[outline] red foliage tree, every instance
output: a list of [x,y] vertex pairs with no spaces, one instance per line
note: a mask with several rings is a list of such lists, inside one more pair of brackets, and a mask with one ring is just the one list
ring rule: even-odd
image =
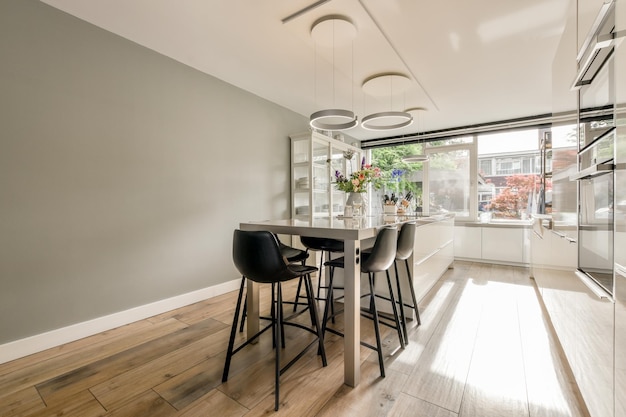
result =
[[536,175],[514,175],[506,178],[506,188],[489,202],[485,208],[489,211],[493,211],[496,217],[513,218],[519,218],[521,212],[527,208],[529,197],[535,192],[539,192],[539,177]]

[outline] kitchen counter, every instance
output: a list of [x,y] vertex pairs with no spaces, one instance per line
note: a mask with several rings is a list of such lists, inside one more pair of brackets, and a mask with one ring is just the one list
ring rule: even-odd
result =
[[509,221],[492,220],[488,222],[460,222],[456,223],[456,226],[475,227],[486,227],[509,228],[530,228],[532,224],[531,220]]
[[[349,386],[356,387],[360,381],[360,281],[361,276],[359,264],[361,249],[370,241],[375,239],[378,229],[390,225],[400,226],[404,223],[415,221],[418,225],[414,258],[422,257],[422,252],[427,252],[423,258],[437,260],[446,267],[453,261],[453,230],[454,214],[427,216],[404,215],[388,216],[382,215],[353,218],[323,217],[308,219],[291,219],[242,222],[239,227],[243,230],[255,231],[264,230],[279,234],[332,238],[344,240],[344,268],[340,269],[343,274],[344,300],[344,382]],[[248,334],[255,334],[259,328],[259,295],[258,284],[249,281],[247,294],[248,322]],[[446,241],[445,245],[439,243],[443,237]],[[426,231],[432,231],[427,236]]]

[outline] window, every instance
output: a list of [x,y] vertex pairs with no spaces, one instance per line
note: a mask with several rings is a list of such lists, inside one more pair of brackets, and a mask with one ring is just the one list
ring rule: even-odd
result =
[[538,185],[539,151],[538,129],[529,129],[521,131],[492,133],[477,136],[479,158],[483,155],[495,155],[495,172],[491,174],[483,174],[484,182],[493,185],[493,193],[488,197],[486,193],[481,196],[480,209],[491,212],[493,219],[510,220],[517,220],[526,218],[529,213],[529,202],[534,200]]
[[373,190],[369,204],[371,213],[382,213],[385,196],[396,201],[398,205],[402,203],[403,198],[407,199],[409,211],[422,211],[423,166],[425,162],[405,162],[402,158],[413,155],[423,154],[423,145],[419,144],[404,145],[376,148],[371,151],[370,157],[372,164],[381,169],[381,189]]
[[[372,162],[377,163],[377,157],[390,170],[394,168],[405,169],[407,165],[403,165],[398,156],[394,162],[387,157],[395,153],[399,155],[406,153],[406,146],[419,146],[419,151],[411,153],[426,153],[431,159],[427,162],[409,166],[410,170],[402,178],[404,194],[407,189],[406,184],[411,184],[419,192],[420,200],[431,215],[437,212],[455,212],[457,220],[476,220],[480,211],[491,211],[493,219],[510,220],[525,219],[536,208],[541,170],[541,156],[539,150],[539,139],[541,132],[537,127],[531,129],[486,133],[463,137],[444,139],[417,145],[406,145],[373,149],[372,154]],[[564,143],[553,146],[569,146],[576,141],[576,125],[569,125],[561,127],[552,127],[553,132],[564,132],[554,137],[562,137]],[[551,171],[552,160],[548,158],[546,170]]]
[[475,144],[466,140],[464,142],[436,147],[426,147],[426,153],[429,157],[424,177],[424,205],[428,210],[428,214],[449,213],[454,213],[456,220],[475,220],[477,216],[478,204],[476,187],[477,169],[476,148]]
[[479,161],[479,170],[480,174],[485,175],[492,175],[493,171],[492,167],[493,161],[492,157],[487,159],[483,159]]

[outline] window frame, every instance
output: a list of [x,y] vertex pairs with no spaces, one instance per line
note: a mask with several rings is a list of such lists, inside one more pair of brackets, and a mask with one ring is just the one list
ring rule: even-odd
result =
[[[461,216],[455,213],[455,221],[464,222],[475,222],[478,218],[478,192],[477,181],[478,176],[477,139],[474,134],[472,142],[437,146],[424,146],[424,153],[429,156],[434,153],[449,152],[453,151],[466,150],[469,152],[469,178],[470,184],[469,197],[469,211],[468,216]],[[429,171],[430,165],[428,161],[424,164],[423,181],[423,207],[430,208],[430,187],[429,183],[430,175]]]

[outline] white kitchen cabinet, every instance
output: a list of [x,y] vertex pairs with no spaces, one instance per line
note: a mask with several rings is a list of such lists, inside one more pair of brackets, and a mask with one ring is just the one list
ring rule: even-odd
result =
[[[454,244],[455,234],[454,219],[450,218],[445,220],[422,225],[417,228],[414,250],[411,260],[413,267],[413,279],[416,298],[419,300],[424,297],[437,281],[453,263],[455,255],[455,249]],[[403,294],[409,294],[409,288],[402,288]],[[401,280],[402,283],[407,280]]]
[[292,218],[311,219],[315,217],[324,217],[342,215],[347,193],[336,189],[334,185],[336,169],[346,176],[361,168],[362,150],[353,146],[315,132],[306,132],[306,133],[291,135],[291,191],[292,203],[291,214]]
[[454,231],[454,252],[456,257],[470,259],[481,259],[482,257],[481,243],[482,237],[482,228],[476,227],[455,226]]
[[462,223],[455,226],[455,236],[454,247],[455,257],[459,259],[518,265],[523,264],[528,264],[530,260],[529,248],[526,243],[527,239],[526,225],[506,225],[474,223]]
[[535,279],[539,291],[542,292],[545,284],[543,281],[545,274],[545,269],[550,261],[550,253],[551,241],[550,236],[545,233],[546,229],[541,226],[541,222],[535,219],[534,221],[530,236],[530,275]]
[[508,228],[482,227],[482,239],[481,243],[482,251],[482,259],[510,263],[524,263],[524,230],[521,228]]

